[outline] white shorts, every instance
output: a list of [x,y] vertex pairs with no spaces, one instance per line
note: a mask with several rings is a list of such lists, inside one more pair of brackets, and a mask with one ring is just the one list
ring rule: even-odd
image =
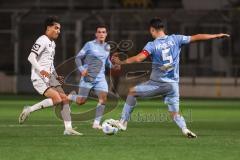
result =
[[33,86],[38,93],[42,95],[44,95],[44,94],[48,89],[52,87],[56,87],[61,85],[55,77],[50,78],[48,81],[46,81],[43,79],[38,79],[32,80]]

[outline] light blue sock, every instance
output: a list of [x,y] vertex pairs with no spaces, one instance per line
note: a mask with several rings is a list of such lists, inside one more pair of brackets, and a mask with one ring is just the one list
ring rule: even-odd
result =
[[131,113],[133,112],[134,107],[136,104],[136,98],[134,96],[130,95],[128,95],[126,102],[124,105],[122,113],[121,120],[128,121],[130,120]]
[[181,129],[186,128],[186,123],[184,117],[182,117],[182,116],[178,114],[178,116],[177,114],[174,118],[174,120],[176,123]]
[[77,100],[78,95],[71,94],[73,95],[69,96],[68,96],[70,100],[76,102]]
[[98,103],[96,107],[96,114],[95,118],[94,123],[98,123],[99,124],[102,118],[103,112],[104,114],[105,105]]

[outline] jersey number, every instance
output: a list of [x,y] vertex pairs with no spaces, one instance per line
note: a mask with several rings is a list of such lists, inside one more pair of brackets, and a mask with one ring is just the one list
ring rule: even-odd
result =
[[167,49],[163,49],[162,52],[162,58],[164,62],[163,66],[160,67],[160,69],[168,72],[174,69],[173,64],[173,60],[172,55],[168,52],[170,52],[170,48],[165,48]]

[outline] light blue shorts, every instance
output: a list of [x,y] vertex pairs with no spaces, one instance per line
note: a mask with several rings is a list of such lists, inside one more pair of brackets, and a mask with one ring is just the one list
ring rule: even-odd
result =
[[162,96],[164,97],[164,103],[168,105],[168,110],[172,112],[179,112],[179,84],[176,82],[171,83],[161,82],[157,82],[150,80],[149,81],[142,83],[134,87],[136,97],[147,97],[152,98]]
[[79,85],[79,91],[78,95],[80,95],[82,97],[88,97],[90,90],[93,89],[98,96],[99,91],[100,92],[104,92],[108,93],[108,85],[105,79],[101,80],[102,81],[87,82],[83,79],[81,79]]

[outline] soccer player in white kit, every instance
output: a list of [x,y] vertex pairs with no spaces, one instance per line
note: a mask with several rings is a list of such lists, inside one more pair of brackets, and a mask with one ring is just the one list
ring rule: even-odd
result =
[[52,106],[60,104],[58,107],[62,107],[61,110],[61,115],[63,119],[65,127],[64,135],[82,135],[82,133],[75,131],[72,127],[70,112],[69,102],[61,86],[62,80],[63,82],[63,77],[57,75],[53,63],[55,52],[56,43],[53,41],[57,39],[60,33],[60,23],[57,17],[53,16],[49,17],[45,20],[45,34],[39,37],[36,41],[31,50],[31,52],[28,58],[29,61],[32,65],[31,76],[31,80],[35,89],[39,94],[43,95],[48,98],[32,106],[26,106],[23,110],[19,117],[19,123],[22,124],[32,112]]

